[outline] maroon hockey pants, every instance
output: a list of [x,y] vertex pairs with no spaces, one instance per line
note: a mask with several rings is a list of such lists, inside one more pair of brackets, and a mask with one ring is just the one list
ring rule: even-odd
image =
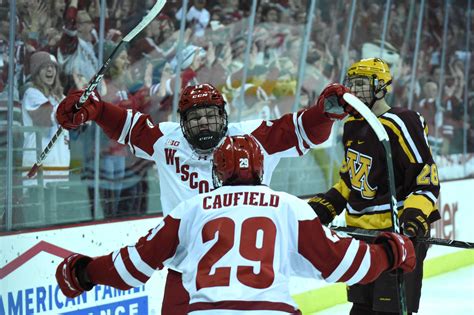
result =
[[164,294],[162,308],[162,315],[184,315],[188,313],[188,307],[190,298],[188,293],[184,287],[182,283],[182,274],[173,270],[168,269],[168,273],[166,281]]

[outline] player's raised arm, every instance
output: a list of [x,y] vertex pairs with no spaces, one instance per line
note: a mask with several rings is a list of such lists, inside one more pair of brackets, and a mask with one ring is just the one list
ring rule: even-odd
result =
[[56,115],[58,123],[64,128],[69,130],[77,128],[88,121],[95,121],[102,129],[108,137],[122,144],[128,144],[131,148],[133,153],[140,157],[150,159],[154,153],[153,146],[157,139],[161,137],[162,133],[157,125],[154,125],[149,115],[143,114],[133,109],[127,109],[102,100],[99,94],[94,91],[91,95],[79,110],[75,111],[75,106],[82,94],[82,91],[76,91],[69,94],[59,105]]
[[323,90],[315,104],[308,108],[299,111],[295,113],[289,113],[284,115],[278,119],[262,122],[262,124],[251,133],[261,144],[267,153],[273,154],[295,148],[298,154],[302,155],[310,148],[322,143],[328,139],[334,120],[341,120],[345,118],[347,114],[345,110],[346,103],[341,96],[349,90],[340,84],[334,83],[329,85]]

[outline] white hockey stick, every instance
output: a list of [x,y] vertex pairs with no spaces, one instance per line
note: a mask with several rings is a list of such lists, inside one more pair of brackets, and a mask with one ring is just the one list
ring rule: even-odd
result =
[[[79,110],[99,83],[115,58],[126,43],[128,43],[150,23],[161,11],[166,3],[166,0],[158,0],[149,12],[142,18],[141,22],[126,35],[119,43],[97,73],[91,80],[89,84],[81,96],[78,103],[75,106],[75,113]],[[59,137],[60,137],[64,129],[60,126],[40,155],[37,159],[37,161],[30,170],[27,175],[30,178],[36,174],[38,169],[46,158]]]
[[[393,231],[396,233],[400,233],[396,195],[396,187],[393,167],[391,147],[390,146],[389,137],[385,129],[382,124],[371,110],[358,98],[352,94],[348,93],[345,93],[342,98],[359,113],[367,122],[375,133],[377,137],[382,144],[385,152],[387,171],[388,169],[388,183],[390,195],[390,206],[391,210]],[[404,279],[401,271],[397,272],[398,292],[400,303],[400,314],[406,315],[407,313],[406,297]]]

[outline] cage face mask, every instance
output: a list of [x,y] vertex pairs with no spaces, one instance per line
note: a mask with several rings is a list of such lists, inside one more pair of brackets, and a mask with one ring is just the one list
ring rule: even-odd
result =
[[208,153],[214,149],[227,132],[227,115],[224,109],[213,105],[200,105],[202,106],[190,108],[181,119],[181,126],[185,137],[192,147],[199,153]]
[[344,85],[350,89],[352,93],[358,97],[370,108],[372,108],[376,101],[385,97],[386,93],[391,91],[391,87],[392,79],[388,65],[386,62],[379,58],[370,58],[366,59],[363,59],[351,65],[348,70],[344,83]]
[[212,151],[226,134],[228,122],[227,114],[225,108],[226,103],[221,94],[215,87],[209,84],[199,84],[201,85],[189,86],[183,89],[178,106],[178,110],[180,114],[180,120],[182,132],[189,143],[197,152],[206,154]]

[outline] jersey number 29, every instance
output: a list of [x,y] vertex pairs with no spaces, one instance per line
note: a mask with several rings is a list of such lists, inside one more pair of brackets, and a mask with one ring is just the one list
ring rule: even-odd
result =
[[266,217],[254,217],[245,219],[242,223],[240,236],[235,235],[235,222],[230,218],[226,217],[222,217],[210,221],[205,224],[202,231],[202,239],[203,243],[213,240],[217,236],[217,241],[203,257],[199,262],[196,279],[196,286],[197,290],[208,287],[221,286],[229,286],[231,270],[231,267],[219,267],[215,268],[215,272],[211,275],[211,268],[216,263],[228,252],[234,247],[235,237],[240,237],[239,248],[239,252],[242,257],[249,260],[260,262],[260,272],[254,273],[253,266],[237,266],[237,277],[238,281],[247,286],[260,289],[270,287],[274,280],[274,274],[273,265],[276,234],[276,227],[272,220]]

